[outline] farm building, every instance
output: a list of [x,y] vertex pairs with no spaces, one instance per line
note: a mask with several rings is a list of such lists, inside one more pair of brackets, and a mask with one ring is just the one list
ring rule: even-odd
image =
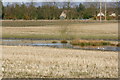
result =
[[108,16],[112,17],[116,17],[116,13],[112,13]]
[[102,13],[98,13],[97,15],[97,19],[98,21],[100,19],[100,15],[103,20],[105,17],[104,13],[100,12]]
[[102,16],[103,18],[105,16],[104,13],[100,12],[102,13],[98,13],[97,16],[98,17]]
[[[116,19],[116,13],[111,13],[110,15],[106,16],[108,20],[112,20]],[[97,16],[97,20],[101,19],[100,18],[101,15],[102,20],[106,18],[105,17],[104,13],[100,12],[102,13],[98,13]]]
[[61,19],[65,19],[66,17],[66,12],[68,11],[65,10],[61,13],[60,18]]
[[117,18],[116,15],[116,13],[111,13],[109,16],[109,18],[113,20]]

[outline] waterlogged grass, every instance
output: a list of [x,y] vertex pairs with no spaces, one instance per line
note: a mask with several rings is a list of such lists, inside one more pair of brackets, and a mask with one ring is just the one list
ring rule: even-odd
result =
[[102,41],[101,39],[101,41],[93,40],[76,40],[69,42],[73,45],[86,46],[104,46],[111,45],[111,43],[106,41]]
[[81,36],[83,35],[79,36],[81,40],[82,39],[107,39],[118,40],[118,36],[114,35],[116,36],[111,36],[109,35],[110,36],[105,35],[107,36],[103,35],[97,35],[99,36],[95,35],[97,36],[92,35],[94,36],[90,35]]
[[26,27],[30,26],[28,27],[33,26],[45,26],[58,25],[62,25],[60,24],[64,25],[69,23],[70,24],[76,24],[80,22],[80,21],[75,22],[77,21],[72,21],[62,20],[64,21],[58,20],[36,20],[30,21],[26,21],[22,20],[24,21],[2,21],[2,26],[5,27],[9,26],[10,27]]
[[65,37],[61,35],[3,35],[2,38],[5,39],[40,39],[45,40],[43,39],[50,40],[58,40],[67,39],[70,40],[75,38],[73,37],[65,36],[67,37]]
[[58,23],[55,24],[53,21],[2,21],[2,26],[4,27],[8,26],[13,27],[27,27],[30,26],[28,27],[33,26],[40,26],[53,25],[58,25]]
[[[85,20],[87,21],[77,20],[4,20],[6,21],[2,21],[2,26],[5,27],[9,26],[10,27],[26,27],[30,26],[28,27],[33,26],[44,26],[55,25],[68,24],[76,24],[83,23],[85,24],[88,23],[86,24],[91,23],[93,24],[94,23],[99,23],[99,21],[89,21]],[[117,21],[106,21],[104,22],[104,20],[102,23],[112,23],[110,22],[114,23],[117,23]]]
[[16,39],[57,39],[61,36],[57,36],[47,35],[4,35],[1,37],[7,39],[5,38],[9,39],[13,39],[11,38]]
[[[3,34],[2,37],[4,39],[44,39],[53,40],[51,39],[56,40],[63,40],[61,39],[71,40],[76,39],[76,37],[77,36],[72,35],[68,36],[56,35],[50,35],[46,34],[42,35],[41,34],[37,35],[31,34],[33,35],[29,34],[31,35],[14,35],[16,34],[11,35],[7,34]],[[118,40],[118,37],[114,36],[88,36],[84,35],[86,36],[82,35],[78,37],[77,38],[80,39],[111,39]]]

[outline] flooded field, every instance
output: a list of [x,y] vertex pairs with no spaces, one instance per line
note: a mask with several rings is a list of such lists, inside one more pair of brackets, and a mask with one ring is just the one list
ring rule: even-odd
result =
[[[65,24],[62,24],[58,22],[54,24],[54,20],[52,23],[40,23],[36,21],[34,21],[34,23],[27,22],[27,24],[23,21],[4,21],[4,23],[2,27],[2,40],[1,38],[2,43],[0,45],[3,49],[3,62],[2,69],[4,77],[5,78],[58,78],[117,78],[118,76],[118,52],[120,51],[120,47],[116,46],[118,43],[118,28],[117,23],[78,23],[80,22],[74,23],[73,21],[70,25],[66,20]],[[109,45],[101,46],[82,46],[74,45],[70,43],[73,40],[83,40],[100,40],[107,41],[115,45],[113,46]],[[67,43],[61,43],[61,40],[67,40]]]
[[[59,43],[61,42],[56,43],[52,43],[52,40],[46,40],[48,41],[40,40],[18,40],[10,39],[12,40],[8,39],[10,40],[2,40],[3,44],[2,42],[2,45],[13,46],[42,46],[47,47],[60,48],[64,48],[68,49],[66,48],[73,49],[78,49],[91,50],[95,50],[110,51],[120,51],[120,47],[114,46],[83,46],[85,47],[81,46],[76,46],[69,43]],[[111,41],[114,43],[118,43],[118,41]]]

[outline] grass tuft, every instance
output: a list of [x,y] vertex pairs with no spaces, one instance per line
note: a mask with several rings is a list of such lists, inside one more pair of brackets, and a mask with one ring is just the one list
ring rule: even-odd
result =
[[119,44],[118,42],[117,47],[120,47],[120,43]]
[[66,40],[62,40],[61,43],[68,43],[68,41]]
[[59,43],[56,41],[52,41],[52,43]]

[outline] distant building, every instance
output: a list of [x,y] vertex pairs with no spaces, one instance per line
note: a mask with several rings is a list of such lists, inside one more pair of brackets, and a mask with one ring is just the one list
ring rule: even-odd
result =
[[66,14],[67,11],[65,10],[61,13],[60,18],[61,19],[65,19],[67,17]]
[[98,13],[97,16],[100,17],[100,16],[104,17],[105,16],[104,13],[100,12],[102,13]]
[[118,17],[116,17],[116,13],[111,13],[109,16],[110,19],[114,20]]
[[96,19],[99,20],[100,20],[100,15],[103,20],[105,17],[104,13],[100,12],[102,13],[98,13]]
[[108,16],[115,17],[116,17],[116,13],[112,13]]
[[[109,20],[115,20],[116,18],[116,13],[110,12],[108,13],[111,15],[107,15],[106,18]],[[100,15],[101,17],[101,19],[104,20],[105,18],[105,17],[104,13],[100,12],[102,13],[98,13],[96,19],[99,20],[100,20]]]

